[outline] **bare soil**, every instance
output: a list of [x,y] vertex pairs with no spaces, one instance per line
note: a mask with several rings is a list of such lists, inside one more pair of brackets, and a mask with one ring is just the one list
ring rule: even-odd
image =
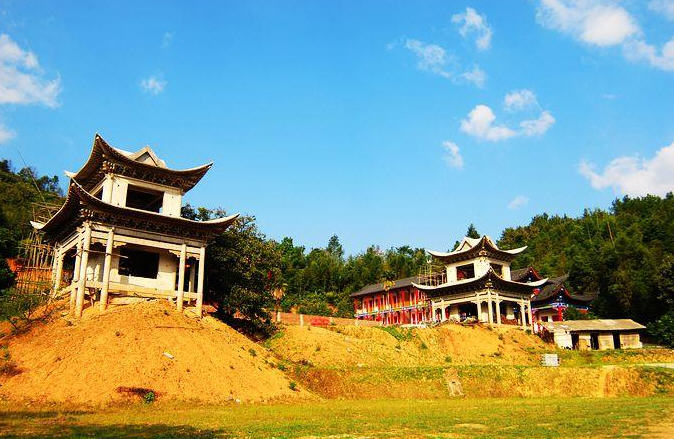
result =
[[0,374],[0,398],[13,401],[64,402],[75,404],[104,404],[121,401],[137,400],[152,391],[158,400],[191,400],[212,403],[231,401],[264,401],[311,397],[305,390],[291,390],[289,379],[275,367],[276,361],[265,348],[251,341],[225,324],[211,317],[197,320],[179,313],[165,301],[155,301],[113,308],[103,313],[94,308],[87,309],[81,320],[75,320],[57,311],[49,322],[35,326],[27,333],[0,337],[4,364],[11,364],[10,373]]

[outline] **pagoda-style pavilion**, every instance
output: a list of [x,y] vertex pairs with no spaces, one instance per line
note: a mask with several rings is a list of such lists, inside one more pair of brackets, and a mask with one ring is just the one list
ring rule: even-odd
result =
[[[578,294],[568,289],[566,285],[569,274],[548,279],[546,283],[532,290],[532,296],[531,301],[534,321],[540,322],[557,321],[564,321],[563,312],[570,307],[578,309],[582,313],[587,313],[590,302],[596,298],[593,294]],[[512,271],[512,279],[519,282],[533,282],[542,280],[543,278],[532,266],[518,270]]]
[[[182,310],[185,302],[194,302],[198,316],[202,313],[206,245],[213,236],[222,232],[235,221],[238,215],[207,221],[194,221],[181,217],[182,196],[197,184],[210,168],[212,163],[185,170],[171,169],[147,146],[134,153],[124,151],[110,146],[97,134],[88,160],[78,172],[65,174],[71,178],[65,202],[58,212],[44,223],[32,222],[33,227],[41,232],[45,240],[54,245],[54,294],[59,297],[70,293],[70,306],[78,318],[81,314],[87,297],[90,301],[99,300],[100,309],[104,311],[110,299],[125,296],[175,300],[178,309]],[[65,286],[62,278],[65,263],[73,266],[73,274]]]
[[445,267],[443,272],[427,278],[426,282],[421,278],[419,284],[415,283],[414,287],[425,294],[428,299],[432,318],[436,321],[456,320],[461,321],[471,317],[488,324],[516,323],[527,329],[533,324],[531,298],[532,289],[547,283],[547,278],[531,282],[518,282],[511,279],[510,265],[515,256],[525,250],[526,247],[510,250],[499,249],[488,236],[476,239],[465,237],[453,252],[443,252],[429,251],[430,255]]

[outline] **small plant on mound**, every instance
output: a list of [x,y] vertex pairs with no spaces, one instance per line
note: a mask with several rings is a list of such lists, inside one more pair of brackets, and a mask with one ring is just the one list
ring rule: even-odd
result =
[[156,401],[156,396],[154,392],[152,391],[148,391],[143,397],[143,402],[146,404],[151,404]]
[[413,339],[414,335],[411,329],[406,329],[400,328],[393,326],[377,326],[376,328],[388,333],[392,336],[399,341],[407,341]]
[[446,357],[445,355],[444,361],[447,363],[451,363],[452,361],[452,360],[451,356],[447,355]]
[[251,348],[247,351],[249,352],[251,356],[256,357],[257,355],[256,351],[252,348]]
[[426,343],[422,341],[420,345],[420,349],[425,350],[429,349],[428,348],[427,344]]
[[291,381],[289,384],[289,388],[293,391],[296,391],[297,389],[297,385],[295,381]]

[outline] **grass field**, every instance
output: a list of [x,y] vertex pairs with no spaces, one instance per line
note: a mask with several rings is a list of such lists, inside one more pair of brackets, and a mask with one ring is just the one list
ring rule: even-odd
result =
[[55,407],[37,410],[0,405],[0,437],[120,437],[212,437],[293,438],[297,437],[384,438],[492,438],[515,437],[560,438],[596,437],[603,438],[674,437],[674,397],[651,397],[647,398],[464,399],[423,401],[412,400],[327,401],[288,405],[237,405],[213,407],[197,407],[169,405],[137,405],[120,408],[72,411],[62,411]]

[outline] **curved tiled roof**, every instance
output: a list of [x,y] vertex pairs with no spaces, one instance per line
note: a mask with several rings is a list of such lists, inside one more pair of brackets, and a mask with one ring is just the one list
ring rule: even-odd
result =
[[452,283],[447,283],[436,286],[429,286],[413,283],[413,286],[424,292],[429,296],[433,297],[468,291],[472,291],[489,288],[518,293],[527,294],[531,294],[532,288],[543,285],[547,282],[548,278],[530,283],[523,283],[506,280],[502,278],[490,268],[483,276],[476,278],[468,279]]
[[356,297],[364,295],[373,294],[392,290],[412,286],[414,281],[417,279],[417,276],[410,277],[393,281],[392,286],[390,283],[382,282],[368,285],[358,291],[351,293],[350,297]]
[[464,237],[456,250],[449,252],[442,252],[427,250],[429,254],[445,263],[450,263],[458,261],[467,260],[478,256],[482,254],[498,260],[510,261],[518,254],[525,250],[526,246],[520,248],[509,250],[499,249],[493,241],[486,235],[481,238],[477,239],[476,238]]
[[[80,170],[74,173],[67,172],[66,175],[76,181],[87,190],[91,190],[102,181],[106,173],[114,173],[129,177],[173,187],[180,188],[183,192],[187,192],[195,186],[212,166],[212,162],[198,167],[181,170],[168,169],[163,160],[159,159],[148,146],[134,153],[127,152],[110,146],[100,135],[96,133],[91,152],[87,161]],[[138,160],[145,155],[150,156],[152,163]]]
[[233,223],[239,215],[237,214],[223,218],[206,221],[196,221],[180,217],[174,217],[153,212],[132,208],[115,206],[98,199],[85,190],[80,184],[72,180],[64,203],[60,210],[44,224],[33,222],[33,227],[44,232],[47,238],[56,238],[60,235],[69,231],[75,226],[86,219],[98,220],[111,225],[118,225],[139,230],[156,232],[171,235],[194,237],[205,239],[223,231]]

